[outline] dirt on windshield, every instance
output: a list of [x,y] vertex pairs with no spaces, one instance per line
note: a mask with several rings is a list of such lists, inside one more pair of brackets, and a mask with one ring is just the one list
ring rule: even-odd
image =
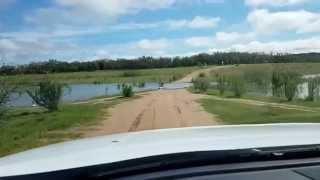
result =
[[100,124],[95,127],[89,132],[85,133],[85,136],[89,137],[119,133],[130,132],[155,129],[174,128],[197,126],[206,126],[219,124],[219,119],[216,117],[204,111],[197,101],[203,97],[202,95],[189,93],[187,90],[182,89],[180,90],[160,90],[147,93],[143,95],[139,98],[121,103],[109,110],[109,116]]

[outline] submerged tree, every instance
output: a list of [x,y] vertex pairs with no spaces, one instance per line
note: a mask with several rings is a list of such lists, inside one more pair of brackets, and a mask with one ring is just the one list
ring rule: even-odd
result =
[[317,78],[311,78],[307,80],[308,90],[308,95],[306,99],[308,101],[315,101],[318,96],[319,98],[320,92],[320,77],[315,77]]
[[13,92],[15,88],[11,85],[10,85],[4,80],[0,80],[0,120],[1,120],[6,111],[6,107],[5,106],[9,99],[10,93],[12,93]]
[[282,74],[283,83],[284,89],[284,94],[288,101],[292,101],[293,99],[296,95],[298,91],[298,87],[301,82],[301,75],[299,73],[292,71],[288,71],[283,73]]
[[246,92],[247,88],[246,90],[246,83],[243,77],[241,75],[237,76],[239,75],[235,76],[234,76],[229,79],[231,91],[233,91],[235,97],[239,98],[243,96]]
[[193,86],[195,90],[202,92],[202,93],[207,91],[210,86],[210,82],[208,78],[203,77],[199,77],[193,80]]
[[37,87],[30,90],[27,90],[28,95],[31,97],[36,104],[47,109],[49,111],[57,111],[59,106],[59,104],[63,95],[63,87],[65,87],[61,84],[53,81],[47,80],[40,82]]
[[224,95],[225,91],[227,90],[228,84],[227,80],[227,76],[223,74],[217,74],[217,88],[219,91],[220,95]]
[[272,88],[272,92],[273,96],[277,97],[281,97],[283,93],[283,87],[284,83],[283,74],[281,71],[276,70],[274,71],[273,71],[271,80]]

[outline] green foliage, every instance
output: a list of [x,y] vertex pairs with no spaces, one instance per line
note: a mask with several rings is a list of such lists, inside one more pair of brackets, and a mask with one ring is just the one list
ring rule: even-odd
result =
[[301,82],[301,75],[295,72],[286,72],[284,76],[284,91],[285,97],[286,97],[288,101],[292,101],[293,99],[296,95],[298,91],[298,86]]
[[283,95],[287,98],[288,101],[292,101],[293,99],[296,95],[298,91],[298,86],[300,82],[301,84],[301,74],[297,72],[291,70],[285,69],[275,69],[272,74],[272,80],[271,78],[273,96],[280,97]]
[[8,84],[6,81],[2,80],[0,80],[0,121],[2,120],[5,113],[7,109],[5,106],[6,103],[8,102],[10,93],[12,93],[14,91],[15,87],[12,87],[14,86]]
[[223,74],[217,74],[217,88],[219,91],[220,95],[224,95],[224,94],[228,87],[228,81],[227,76],[226,76]]
[[229,78],[230,87],[232,92],[233,92],[235,97],[239,98],[243,96],[246,92],[247,88],[246,90],[246,83],[244,79],[241,75],[237,76],[233,76]]
[[195,90],[202,92],[206,92],[210,86],[210,82],[208,78],[201,77],[197,77],[199,78],[193,79],[193,86]]
[[38,108],[13,108],[8,111],[6,117],[7,119],[0,128],[1,135],[0,136],[0,156],[6,155],[49,144],[60,142],[81,137],[81,132],[77,132],[76,129],[80,127],[87,127],[96,124],[100,116],[105,114],[105,109],[109,107],[109,105],[99,104],[78,104],[76,105],[62,105],[58,111],[48,113],[42,109]]
[[308,95],[306,99],[308,101],[314,101],[319,97],[320,91],[320,78],[318,77],[314,78],[311,78],[307,80],[308,88]]
[[132,86],[127,84],[123,84],[122,87],[122,96],[125,97],[132,97],[134,95],[133,88]]
[[144,82],[139,82],[138,87],[141,88],[145,87],[146,83]]
[[36,104],[47,109],[49,111],[57,111],[58,109],[59,104],[63,94],[63,85],[59,83],[47,80],[43,80],[45,81],[39,83],[38,87],[34,88],[31,90],[27,90],[28,95],[31,97]]
[[139,73],[136,71],[127,71],[123,72],[122,76],[125,77],[132,77],[139,76]]
[[272,77],[271,81],[272,85],[272,92],[273,96],[277,97],[281,97],[283,94],[283,92],[284,88],[283,88],[285,80],[284,79],[284,73],[280,70],[274,70],[272,73]]
[[222,121],[222,123],[227,124],[252,124],[275,123],[320,123],[320,113],[319,111],[312,113],[304,111],[301,111],[293,109],[288,109],[276,107],[268,105],[262,106],[261,105],[247,104],[240,102],[231,101],[219,100],[209,98],[207,99],[202,99],[201,103],[206,111],[218,116]]

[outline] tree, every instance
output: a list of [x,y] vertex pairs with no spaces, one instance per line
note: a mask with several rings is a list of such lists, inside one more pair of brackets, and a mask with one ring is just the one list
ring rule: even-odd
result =
[[243,96],[245,94],[246,90],[246,85],[245,81],[243,77],[239,75],[240,76],[234,76],[229,80],[231,88],[231,89],[233,92],[235,97],[239,98]]
[[219,91],[220,95],[224,95],[225,92],[228,86],[227,79],[227,77],[225,75],[221,74],[217,74],[217,87]]
[[306,99],[308,101],[315,101],[318,96],[319,96],[320,92],[320,78],[318,77],[314,78],[311,78],[307,80],[308,88],[308,95]]
[[31,97],[36,104],[47,109],[49,111],[57,111],[63,94],[63,85],[59,83],[48,80],[46,80],[39,83],[38,87],[34,88],[31,90],[27,90],[28,95]]
[[14,91],[15,87],[11,85],[10,85],[4,80],[0,80],[0,118],[1,120],[6,111],[6,106],[5,106],[6,104],[9,100],[10,94]]
[[293,99],[296,95],[298,91],[298,86],[301,82],[301,75],[295,72],[291,71],[287,72],[286,72],[283,74],[284,78],[284,91],[285,97],[286,97],[288,101],[292,101]]
[[282,93],[284,82],[283,76],[284,77],[283,73],[280,73],[282,72],[278,70],[274,70],[272,74],[271,82],[272,84],[272,92],[273,96],[278,97],[279,97],[284,93]]

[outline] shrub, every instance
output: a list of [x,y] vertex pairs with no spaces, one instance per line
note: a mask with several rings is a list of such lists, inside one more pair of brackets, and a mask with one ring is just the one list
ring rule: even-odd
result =
[[3,80],[0,80],[0,120],[1,120],[6,111],[6,106],[5,108],[6,103],[9,101],[10,92],[11,93],[14,91],[15,87],[14,87],[11,85],[10,85]]
[[199,73],[198,77],[201,78],[207,77],[205,76],[207,75],[203,72]]
[[125,97],[132,97],[134,95],[133,88],[132,86],[127,84],[123,84],[122,87],[122,96]]
[[31,90],[27,90],[27,94],[31,97],[36,104],[47,109],[49,111],[57,111],[58,109],[59,104],[63,94],[63,85],[59,83],[47,80],[46,80],[39,83],[38,87],[34,88]]
[[287,71],[289,72],[284,72],[283,75],[284,83],[283,81],[284,87],[284,91],[285,97],[286,97],[288,101],[292,101],[293,99],[296,95],[298,91],[298,86],[301,82],[301,75],[297,73],[292,71]]
[[219,91],[220,95],[224,95],[225,92],[228,86],[227,79],[227,77],[226,76],[222,74],[218,74],[217,77],[217,88]]
[[138,87],[141,88],[145,87],[146,83],[144,82],[139,82]]
[[208,89],[210,85],[210,83],[209,79],[205,78],[201,78],[199,77],[193,80],[193,85],[194,89],[199,91],[202,92],[206,92]]
[[320,90],[320,78],[318,77],[316,78],[312,78],[307,80],[308,88],[308,95],[306,99],[308,101],[315,101],[315,99],[319,96]]
[[239,98],[243,96],[246,92],[246,85],[245,81],[242,76],[233,76],[229,81],[231,87],[231,91],[233,91],[235,97]]
[[282,96],[283,92],[284,78],[284,74],[279,71],[273,71],[271,80],[272,88],[272,92],[273,96],[279,97]]

